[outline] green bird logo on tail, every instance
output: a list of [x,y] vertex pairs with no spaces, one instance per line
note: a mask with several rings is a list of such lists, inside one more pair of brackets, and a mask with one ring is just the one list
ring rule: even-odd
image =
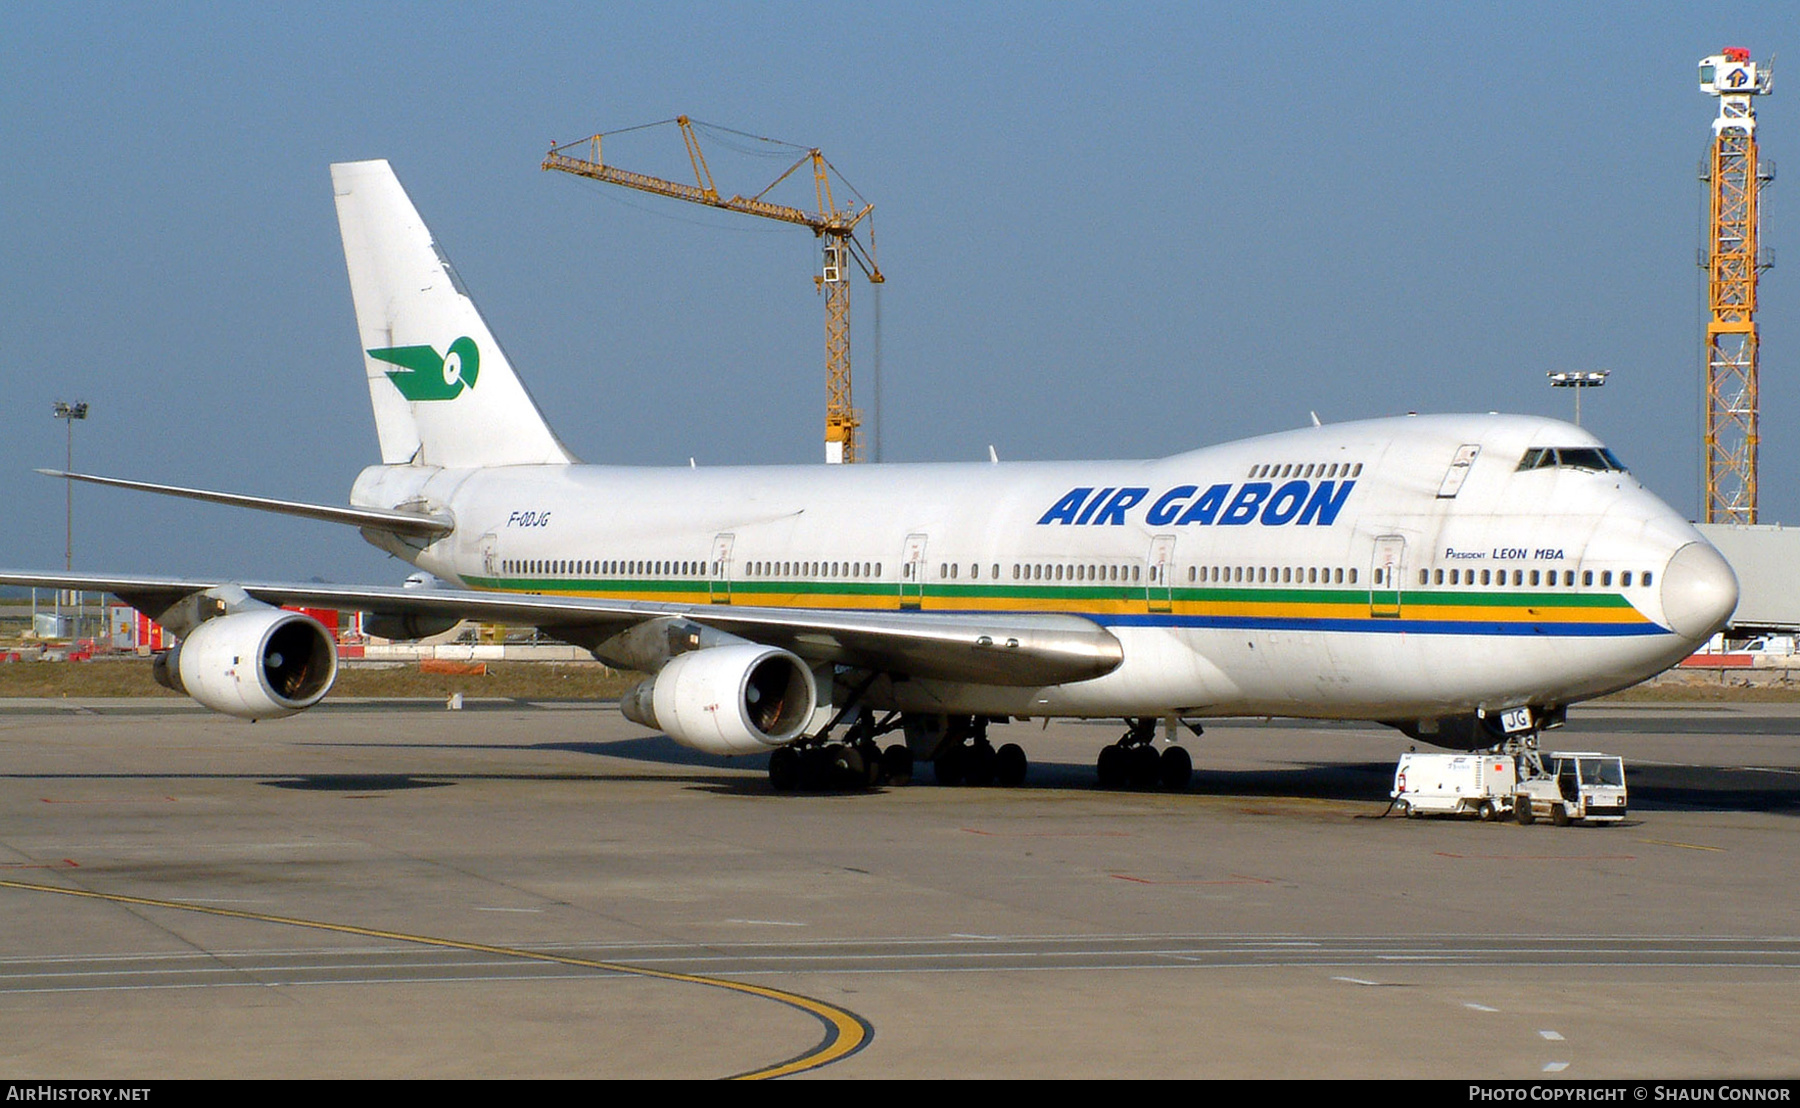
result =
[[445,354],[439,355],[431,346],[419,345],[372,349],[366,351],[372,358],[401,367],[386,374],[408,401],[437,401],[454,399],[466,389],[475,387],[479,369],[479,350],[473,339],[464,335],[453,342]]

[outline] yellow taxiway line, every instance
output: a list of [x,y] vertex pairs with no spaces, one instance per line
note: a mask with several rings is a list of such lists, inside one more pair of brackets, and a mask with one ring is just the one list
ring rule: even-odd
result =
[[811,1015],[822,1024],[826,1033],[819,1043],[788,1060],[734,1075],[730,1079],[749,1080],[782,1077],[817,1069],[852,1055],[872,1041],[873,1030],[869,1023],[848,1010],[796,993],[714,977],[655,970],[614,963],[507,947],[365,927],[148,898],[0,879],[0,888],[52,893],[124,904],[160,908],[437,947],[504,956],[717,988],[769,1000]]

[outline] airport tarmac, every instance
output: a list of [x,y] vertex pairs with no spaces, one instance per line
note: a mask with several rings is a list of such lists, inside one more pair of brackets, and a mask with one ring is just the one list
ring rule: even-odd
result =
[[1578,707],[1547,748],[1606,750],[1626,757],[1634,808],[1625,825],[1601,829],[1381,818],[1403,735],[1375,726],[1250,721],[1212,724],[1192,748],[1197,778],[1187,793],[1099,791],[1091,766],[1118,724],[1011,724],[994,735],[1024,745],[1034,764],[1021,789],[912,786],[859,793],[773,794],[760,759],[711,759],[641,732],[609,705],[556,702],[331,702],[292,720],[245,725],[176,701],[0,700],[0,1065],[10,1077],[714,1077],[795,1073],[821,1077],[1794,1077],[1800,1074],[1800,898],[1793,881],[1800,802],[1800,706],[1685,704]]

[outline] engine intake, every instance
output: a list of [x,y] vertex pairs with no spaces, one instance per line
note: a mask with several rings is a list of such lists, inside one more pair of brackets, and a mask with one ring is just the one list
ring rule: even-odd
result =
[[711,647],[674,656],[656,675],[638,684],[621,699],[621,709],[629,720],[662,731],[683,745],[712,754],[729,755],[763,752],[799,738],[817,705],[817,689],[811,671],[799,657],[778,648],[748,643]]
[[210,709],[244,719],[282,718],[311,707],[324,697],[335,680],[338,661],[334,642],[321,623],[298,613],[268,607],[221,616],[199,623],[178,646],[158,658],[153,669],[158,682],[182,692]]

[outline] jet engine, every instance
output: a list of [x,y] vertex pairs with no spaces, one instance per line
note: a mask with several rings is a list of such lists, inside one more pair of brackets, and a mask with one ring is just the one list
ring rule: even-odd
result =
[[333,639],[321,624],[303,614],[272,608],[259,608],[211,618],[196,625],[180,644],[156,659],[154,674],[159,683],[186,694],[211,710],[246,719],[280,718],[307,709],[324,697],[336,678],[337,656]]
[[817,704],[817,689],[812,673],[802,660],[786,650],[750,643],[710,647],[676,655],[654,676],[634,687],[621,699],[621,709],[629,720],[662,731],[683,745],[712,754],[729,755],[765,752],[800,737]]

